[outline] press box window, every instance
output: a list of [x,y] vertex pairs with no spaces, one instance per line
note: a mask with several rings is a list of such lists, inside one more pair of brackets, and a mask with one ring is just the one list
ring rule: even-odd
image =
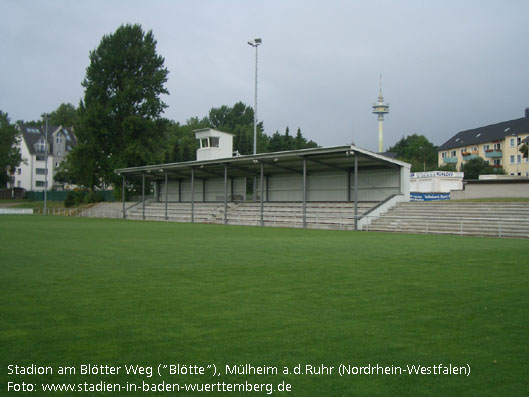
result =
[[209,137],[210,142],[210,146],[212,147],[219,148],[219,137]]
[[201,138],[200,141],[200,148],[205,148],[212,147],[219,148],[219,137],[209,137],[205,138]]

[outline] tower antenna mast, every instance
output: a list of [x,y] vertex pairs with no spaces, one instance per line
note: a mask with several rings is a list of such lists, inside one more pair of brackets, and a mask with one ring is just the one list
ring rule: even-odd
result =
[[383,122],[385,114],[389,113],[389,103],[384,103],[384,100],[382,92],[382,76],[380,73],[380,85],[378,99],[377,103],[372,106],[373,110],[372,113],[378,115],[378,151],[383,153]]

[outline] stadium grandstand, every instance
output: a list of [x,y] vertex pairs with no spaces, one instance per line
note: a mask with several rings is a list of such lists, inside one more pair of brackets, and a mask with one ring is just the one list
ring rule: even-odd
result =
[[[233,135],[209,128],[195,131],[199,144],[195,161],[126,168],[115,170],[121,176],[124,185],[133,178],[142,182],[141,203],[127,210],[124,196],[122,205],[123,217],[135,219],[154,219],[191,222],[341,229],[346,230],[359,230],[369,219],[366,215],[386,211],[398,202],[409,201],[410,193],[410,165],[386,156],[368,151],[352,145],[322,148],[316,148],[251,155],[238,155],[232,151]],[[252,197],[247,196],[247,181],[250,177],[256,181],[256,195]]]

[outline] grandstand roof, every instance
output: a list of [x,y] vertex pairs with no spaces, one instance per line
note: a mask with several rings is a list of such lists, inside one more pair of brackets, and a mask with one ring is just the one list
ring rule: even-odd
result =
[[224,167],[228,166],[230,177],[259,175],[262,162],[265,174],[269,175],[283,173],[303,173],[303,159],[306,159],[307,172],[319,172],[334,169],[345,171],[353,170],[354,164],[354,156],[358,156],[358,168],[392,168],[409,167],[409,164],[389,157],[362,149],[353,145],[343,146],[320,148],[315,148],[250,155],[245,155],[220,159],[161,164],[145,166],[116,169],[116,173],[127,176],[138,176],[145,173],[146,177],[152,179],[163,179],[166,171],[173,178],[190,178],[192,168],[196,178],[204,178],[219,177],[224,175]]

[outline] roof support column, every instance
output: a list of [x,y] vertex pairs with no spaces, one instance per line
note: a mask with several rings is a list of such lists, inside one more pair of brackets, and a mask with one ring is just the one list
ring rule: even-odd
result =
[[165,171],[165,220],[168,220],[168,173],[169,172]]
[[191,168],[191,223],[194,223],[194,168]]
[[263,192],[264,188],[264,164],[262,161],[260,164],[260,222],[261,226],[264,226],[264,196]]
[[178,181],[178,202],[181,202],[182,200],[182,192],[181,185],[182,181],[180,178]]
[[355,152],[354,157],[354,230],[358,230],[358,153]]
[[145,172],[143,172],[142,175],[142,219],[145,220]]
[[122,178],[122,203],[123,219],[127,218],[126,217],[125,200],[125,195],[126,183],[125,176],[123,173]]
[[230,193],[231,197],[230,201],[233,202],[234,200],[234,178],[232,177],[230,177],[230,182],[231,186],[230,187],[231,191]]
[[253,180],[253,202],[256,202],[257,201],[256,196],[257,189],[256,185],[257,181],[257,179],[254,175]]
[[227,164],[224,164],[224,224],[227,224],[227,212],[228,208],[227,204],[228,194],[228,168]]
[[306,184],[307,186],[306,179],[306,159],[307,158],[303,157],[303,228],[306,228],[306,195],[307,197],[306,190]]
[[351,200],[351,171],[349,168],[347,171],[347,193],[346,197],[347,202],[350,202]]

